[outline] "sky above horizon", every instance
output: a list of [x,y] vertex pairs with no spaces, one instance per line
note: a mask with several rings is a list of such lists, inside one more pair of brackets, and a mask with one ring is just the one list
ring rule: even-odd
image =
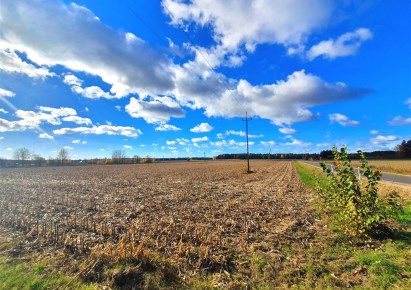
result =
[[182,1],[178,0],[146,1],[125,0],[115,1],[1,0],[0,5],[0,157],[12,159],[14,150],[24,147],[46,158],[55,157],[61,148],[65,148],[72,159],[110,157],[114,150],[124,150],[127,156],[179,157],[214,156],[224,153],[245,153],[245,113],[253,119],[249,122],[250,153],[315,153],[345,144],[350,151],[392,150],[403,140],[411,140],[411,0],[392,1],[270,0]]

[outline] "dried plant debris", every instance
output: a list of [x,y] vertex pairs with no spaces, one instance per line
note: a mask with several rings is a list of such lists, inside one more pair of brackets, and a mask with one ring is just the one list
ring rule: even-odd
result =
[[[241,256],[256,251],[276,256],[278,245],[300,240],[303,247],[307,240],[308,233],[314,222],[314,215],[309,205],[310,194],[304,189],[291,161],[252,161],[253,174],[243,174],[244,161],[211,161],[209,162],[166,163],[127,165],[8,169],[0,170],[0,226],[24,234],[27,250],[32,251],[48,248],[60,251],[65,258],[83,256],[115,261],[134,259],[144,260],[144,253],[154,253],[177,265],[179,271],[208,271],[229,274],[230,270],[241,262]],[[125,276],[132,275],[136,280],[140,274],[140,268],[134,272],[121,271],[113,274],[113,279],[122,283]]]

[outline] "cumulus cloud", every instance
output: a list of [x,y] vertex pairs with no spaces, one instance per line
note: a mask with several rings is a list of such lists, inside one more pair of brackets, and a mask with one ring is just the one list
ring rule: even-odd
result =
[[226,136],[231,135],[235,135],[245,137],[246,135],[247,134],[243,131],[241,131],[229,130],[225,132],[225,134]]
[[379,135],[375,138],[371,138],[370,141],[375,144],[386,143],[394,141],[397,141],[399,138],[397,136],[393,135],[383,136],[384,135]]
[[368,133],[375,135],[379,134],[379,131],[377,130],[372,130]]
[[190,129],[191,132],[198,133],[203,133],[212,131],[214,128],[210,125],[207,123],[202,123]]
[[407,99],[409,100],[406,100],[405,104],[411,109],[411,98]]
[[273,146],[277,144],[275,141],[261,141],[260,143],[264,146]]
[[173,141],[168,141],[167,139],[166,144],[169,145],[175,145],[176,143],[176,141],[172,140]]
[[[189,3],[171,0],[164,1],[165,12],[172,14],[173,24],[193,22],[202,25],[211,25],[217,45],[213,48],[195,50],[195,59],[183,64],[175,64],[161,51],[152,47],[143,40],[132,34],[107,27],[89,10],[76,4],[65,4],[61,1],[37,1],[34,6],[31,0],[0,1],[0,49],[9,53],[22,53],[38,69],[60,65],[76,72],[80,72],[99,77],[112,87],[108,93],[96,86],[85,86],[82,80],[72,74],[65,74],[63,80],[75,92],[89,98],[119,98],[135,92],[140,98],[131,98],[125,109],[132,117],[142,118],[149,123],[166,123],[172,118],[184,117],[185,113],[181,106],[203,110],[207,117],[243,117],[245,105],[249,113],[271,121],[275,124],[281,126],[309,120],[313,118],[310,108],[332,102],[359,97],[369,93],[370,89],[353,89],[342,83],[329,83],[304,71],[296,71],[284,79],[272,84],[254,86],[245,80],[233,80],[220,73],[208,70],[208,65],[200,60],[199,52],[210,54],[211,65],[222,63],[229,65],[240,65],[243,57],[238,47],[245,47],[251,52],[258,43],[275,43],[287,46],[298,45],[314,30],[322,26],[330,18],[332,8],[329,0],[292,1],[286,4],[282,1],[263,1],[250,3],[246,1],[193,1]],[[252,20],[246,27],[240,24],[246,18]],[[36,19],[35,27],[30,19]]]
[[126,149],[133,149],[133,147],[129,145],[124,145],[123,148]]
[[51,140],[55,138],[53,136],[46,133],[42,133],[37,137],[44,139],[51,139]]
[[160,123],[155,129],[155,131],[178,131],[182,129],[177,127],[176,126],[164,123]]
[[0,88],[0,97],[11,97],[15,96],[15,93],[11,91],[10,91]]
[[[47,68],[43,67],[37,67],[22,60],[18,55],[18,54],[13,51],[7,50],[2,50],[2,42],[0,38],[0,70],[4,71],[7,73],[17,73],[24,74],[30,77],[44,79],[49,76],[55,76],[55,74],[50,72]],[[1,15],[0,17],[0,24],[1,22]]]
[[397,126],[411,125],[411,117],[407,117],[397,116],[388,122],[390,125]]
[[[291,44],[299,44],[308,35],[314,30],[325,24],[330,17],[332,12],[331,2],[324,0],[290,1],[273,1],[269,0],[255,1],[243,1],[231,0],[221,1],[217,0],[207,1],[201,1],[197,0],[186,2],[175,0],[164,0],[162,3],[165,11],[171,18],[173,24],[178,25],[184,25],[187,23],[194,23],[200,26],[205,26],[210,25],[213,29],[215,41],[222,46],[231,50],[235,50],[240,46],[244,45],[248,51],[254,51],[256,44],[267,43],[273,43],[282,44],[287,46]],[[244,19],[247,19],[247,25],[244,25]]]
[[16,121],[10,121],[0,118],[0,132],[13,131],[24,131],[30,129],[39,128],[42,123],[47,123],[53,125],[61,125],[62,121],[73,122],[81,122],[91,124],[90,120],[86,118],[82,118],[78,116],[76,110],[66,107],[55,108],[49,107],[39,106],[37,112],[33,111],[17,110],[15,112],[15,116],[20,119]]
[[360,125],[360,122],[353,120],[351,120],[346,116],[342,114],[336,113],[328,115],[331,122],[335,122],[341,125],[342,126],[356,126]]
[[0,108],[0,113],[7,114],[8,114],[8,111],[7,111],[2,108]]
[[70,146],[64,146],[63,148],[67,150],[73,150],[74,148]]
[[290,128],[282,127],[284,128],[279,128],[279,131],[284,134],[288,134],[287,135],[298,133],[296,132],[298,131],[292,128]]
[[312,60],[317,57],[321,56],[332,59],[339,57],[347,56],[355,54],[363,42],[372,38],[373,36],[372,32],[366,28],[360,28],[354,31],[346,33],[342,35],[336,40],[331,40],[322,41],[310,48],[310,49],[307,53],[307,59]]
[[129,137],[136,137],[142,134],[141,130],[137,129],[133,127],[125,126],[100,125],[101,126],[84,127],[66,128],[62,128],[52,131],[56,135],[75,134],[76,133],[85,134],[100,135],[104,134],[109,135],[119,135]]
[[187,144],[190,140],[183,138],[177,138],[175,141],[180,145],[184,146],[187,145]]
[[190,140],[194,143],[203,142],[205,142],[209,140],[207,136],[203,136],[205,137],[197,138],[193,138]]
[[185,116],[185,112],[179,105],[176,101],[169,97],[154,97],[149,100],[145,101],[136,99],[133,96],[130,100],[129,104],[125,106],[126,112],[131,116],[135,118],[142,118],[148,123],[158,123],[165,122],[169,121],[171,117],[180,118]]
[[[3,51],[2,57],[9,63],[10,59],[15,60],[17,51],[24,53],[31,62],[39,66],[36,70],[38,75],[43,76],[50,74],[44,67],[60,65],[74,71],[80,71],[99,77],[105,82],[111,85],[110,93],[121,97],[133,92],[143,95],[166,91],[173,88],[173,83],[171,79],[170,61],[163,53],[151,47],[143,40],[128,32],[116,31],[106,26],[88,9],[73,3],[67,5],[61,1],[38,1],[34,2],[27,0],[5,0],[0,2],[0,47]],[[27,70],[17,68],[22,72]],[[34,26],[32,19],[36,19]]]
[[85,125],[91,125],[92,123],[92,121],[88,118],[84,118],[79,116],[71,115],[70,116],[64,117],[62,119],[63,121],[76,123],[76,124],[80,125],[84,124]]
[[300,140],[290,137],[291,141],[292,142],[287,142],[282,144],[282,145],[289,146],[308,146],[312,145],[312,144],[308,142],[304,142]]

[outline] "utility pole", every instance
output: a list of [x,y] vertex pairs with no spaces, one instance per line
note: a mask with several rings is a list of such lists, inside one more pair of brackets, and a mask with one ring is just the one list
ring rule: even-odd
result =
[[246,111],[246,118],[244,120],[246,123],[246,136],[247,152],[247,173],[251,173],[250,169],[249,156],[249,146],[248,129],[248,121],[251,120],[252,120],[252,118],[248,118],[248,115]]

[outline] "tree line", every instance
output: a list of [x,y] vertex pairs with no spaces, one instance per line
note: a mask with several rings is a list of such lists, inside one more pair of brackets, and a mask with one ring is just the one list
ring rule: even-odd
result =
[[[13,154],[13,159],[8,159],[0,158],[0,167],[37,166],[46,166],[94,164],[125,164],[154,163],[156,159],[148,155],[144,157],[136,155],[129,158],[124,150],[114,150],[111,155],[111,158],[103,158],[85,159],[71,160],[68,151],[64,148],[60,149],[56,156],[46,159],[24,147],[15,150]],[[249,154],[249,159],[293,159],[316,160],[322,160],[333,159],[333,154],[332,150],[324,150],[319,153],[253,153]],[[364,152],[366,159],[388,159],[411,158],[411,140],[406,141],[404,140],[394,148],[395,150]],[[235,153],[231,154],[220,154],[212,159],[247,159],[247,153]],[[160,158],[159,161],[184,160],[201,160],[209,158]],[[349,153],[348,156],[351,159],[360,159],[359,153]]]

